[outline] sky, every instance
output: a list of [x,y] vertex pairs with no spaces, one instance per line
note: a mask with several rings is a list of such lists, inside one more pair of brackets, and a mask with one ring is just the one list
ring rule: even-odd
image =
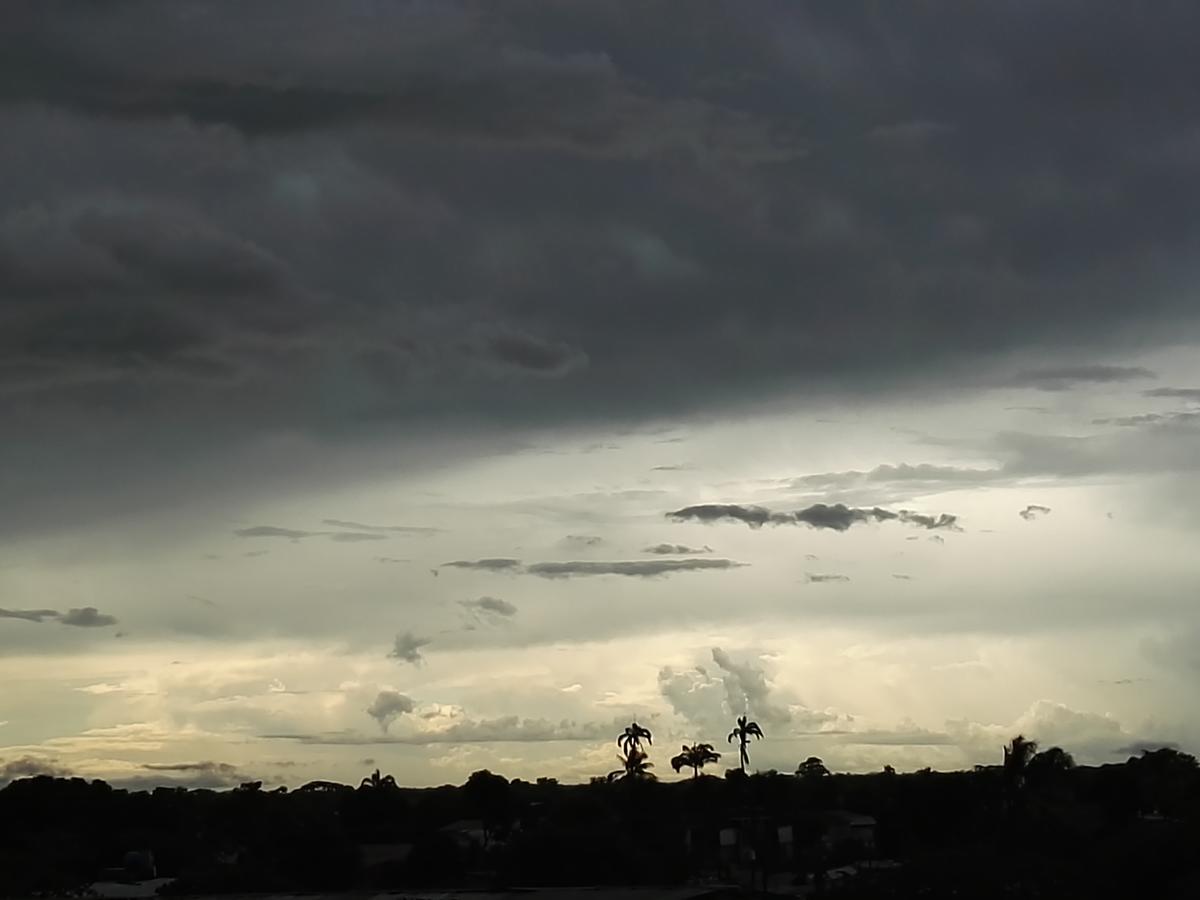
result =
[[615,735],[634,718],[654,732],[651,758],[661,778],[681,743],[712,742],[736,765],[725,738],[739,714],[761,723],[750,766],[788,771],[813,754],[835,771],[954,769],[999,761],[1003,742],[1018,732],[1096,765],[1158,746],[1200,747],[1200,553],[1200,223],[1200,61],[1192,47],[1200,6],[1167,3],[1150,12],[1116,0],[928,4],[733,2],[260,2],[15,0],[0,34],[0,416],[0,783],[32,773],[73,774],[131,787],[355,782],[377,766],[410,786],[459,782],[476,769],[581,782],[617,767]]

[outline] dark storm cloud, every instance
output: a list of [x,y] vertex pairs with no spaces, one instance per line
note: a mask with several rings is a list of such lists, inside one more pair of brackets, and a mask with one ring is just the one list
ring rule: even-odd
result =
[[1012,380],[1012,384],[1047,391],[1063,391],[1079,385],[1120,383],[1144,379],[1152,379],[1157,377],[1155,373],[1143,367],[1134,367],[1107,365],[1084,365],[1028,370],[1017,374]]
[[493,335],[482,340],[477,349],[482,356],[494,364],[542,376],[555,377],[565,375],[573,370],[586,365],[588,360],[586,355],[577,349],[561,343],[552,343],[527,335],[511,333]]
[[692,555],[712,552],[712,548],[706,545],[700,548],[696,548],[681,544],[664,543],[661,543],[644,548],[643,552],[659,555]]
[[32,207],[0,213],[0,294],[8,325],[0,341],[6,360],[0,371],[0,389],[95,382],[134,376],[144,379],[167,376],[185,380],[229,382],[239,375],[236,347],[247,342],[274,345],[294,339],[310,321],[312,295],[296,282],[287,265],[269,252],[190,211],[133,201],[109,200],[56,208]]
[[38,609],[26,610],[16,609],[12,610],[0,608],[0,618],[9,618],[22,620],[31,622],[40,623],[47,619],[57,619],[62,615],[59,611],[47,609]]
[[476,560],[457,560],[442,564],[442,568],[453,568],[488,571],[513,571],[521,569],[521,560],[509,558],[484,558]]
[[[631,418],[737,408],[790,385],[845,393],[946,382],[997,385],[1002,359],[1053,359],[1053,366],[1023,374],[1027,387],[1117,384],[1146,374],[1110,363],[1133,344],[1194,337],[1197,311],[1187,291],[1200,234],[1192,91],[1200,64],[1187,37],[1200,30],[1200,8],[1178,3],[1152,17],[1119,0],[1098,0],[1083,17],[1073,1],[913,8],[866,3],[707,5],[684,24],[663,4],[588,2],[573,4],[330,4],[304,0],[220,7],[196,3],[17,3],[0,35],[0,168],[15,174],[0,189],[0,409],[17,439],[0,447],[4,467],[40,460],[23,484],[5,484],[0,499],[30,529],[112,514],[113,506],[164,503],[177,472],[279,433],[352,441],[459,417],[481,426]],[[266,478],[213,463],[228,491],[265,490]],[[346,463],[317,467],[329,481],[364,474]],[[207,495],[218,479],[193,478],[180,488]],[[71,502],[39,505],[50,490]],[[670,47],[645,39],[670,31]]]
[[118,621],[114,616],[101,613],[94,607],[72,608],[62,615],[60,621],[63,625],[79,627],[105,627],[115,625]]
[[716,522],[724,520],[741,521],[753,528],[758,528],[767,523],[775,525],[805,525],[812,528],[845,531],[856,524],[874,521],[880,522],[894,520],[928,529],[960,530],[957,524],[957,516],[944,513],[935,516],[904,510],[896,512],[880,508],[855,508],[840,504],[830,505],[819,503],[791,513],[773,512],[763,507],[726,504],[711,504],[685,507],[666,514],[670,518],[680,521]]
[[619,576],[651,578],[678,572],[709,570],[724,570],[741,567],[745,564],[726,559],[699,558],[695,559],[661,559],[657,560],[541,562],[529,565],[525,570],[528,574],[551,579],[584,576],[615,575]]
[[393,649],[388,653],[388,657],[418,666],[425,660],[420,649],[432,643],[430,639],[418,637],[410,632],[396,634],[394,642]]

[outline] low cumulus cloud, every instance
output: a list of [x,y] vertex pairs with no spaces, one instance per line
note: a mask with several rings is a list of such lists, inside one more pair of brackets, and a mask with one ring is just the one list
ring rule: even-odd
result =
[[667,513],[667,517],[679,521],[698,521],[708,523],[723,521],[740,521],[756,529],[766,524],[779,525],[805,525],[812,528],[844,532],[857,523],[895,521],[928,529],[960,530],[956,515],[946,514],[930,515],[907,510],[891,511],[877,507],[867,508],[851,507],[840,503],[831,505],[819,503],[794,512],[774,512],[760,506],[749,506],[734,504],[709,504],[689,506]]
[[327,519],[322,523],[341,529],[351,529],[334,531],[322,530],[307,530],[269,525],[250,526],[234,530],[234,534],[241,538],[275,538],[297,542],[304,539],[322,537],[338,543],[353,543],[385,540],[393,534],[418,534],[425,535],[433,533],[438,529],[403,526],[377,526],[343,520]]
[[142,764],[141,768],[152,771],[196,773],[212,773],[226,775],[237,773],[237,767],[231,764],[211,761],[200,761],[198,762],[168,763],[148,763]]
[[421,649],[431,643],[431,639],[421,638],[407,631],[396,635],[393,648],[388,654],[388,657],[419,666],[424,660]]
[[1035,504],[1029,504],[1017,514],[1026,521],[1031,521],[1050,514],[1052,510],[1046,506]]
[[458,601],[459,605],[465,610],[477,621],[491,621],[512,619],[518,612],[517,606],[510,602],[502,599],[488,596],[478,598]]
[[442,717],[436,713],[422,719],[433,723],[429,728],[407,734],[372,736],[349,732],[264,734],[262,739],[295,741],[303,744],[324,745],[367,745],[374,744],[431,745],[455,743],[533,743],[567,741],[594,741],[609,738],[616,727],[613,722],[578,722],[568,719],[524,718],[514,715],[478,719],[458,718],[445,725],[439,725],[438,720]]
[[484,571],[512,571],[521,569],[521,561],[513,558],[485,558],[474,560],[456,560],[442,564],[442,568],[453,568]]
[[545,578],[565,578],[579,576],[613,575],[646,578],[662,576],[678,572],[706,570],[723,570],[741,567],[747,564],[725,559],[667,559],[599,562],[593,561],[542,562],[530,565],[524,570],[528,573]]
[[1161,749],[1176,750],[1182,749],[1177,742],[1171,741],[1138,740],[1114,749],[1114,753],[1130,756],[1141,756]]
[[411,697],[394,690],[381,690],[365,711],[370,716],[378,722],[382,732],[387,733],[390,726],[398,717],[412,713],[415,708],[415,702]]
[[476,560],[460,560],[443,564],[443,568],[448,567],[485,571],[521,573],[549,579],[589,576],[612,575],[630,577],[657,577],[679,572],[709,570],[723,570],[741,567],[746,564],[727,559],[704,558],[600,561],[587,560],[551,561],[523,564],[521,560],[506,558],[493,558]]
[[795,521],[786,514],[775,514],[760,506],[749,506],[734,504],[701,504],[686,507],[667,513],[667,517],[680,521],[693,520],[708,523],[729,520],[742,522],[753,528],[758,528],[768,523],[777,524],[787,524]]
[[27,755],[0,763],[0,783],[5,783],[20,778],[41,776],[66,777],[72,774],[69,770],[59,765],[56,760],[50,760]]
[[692,555],[712,552],[712,548],[706,545],[700,548],[696,548],[681,544],[665,543],[661,543],[644,548],[642,552],[659,555]]
[[1021,371],[1010,381],[1014,386],[1027,387],[1045,391],[1064,391],[1083,384],[1109,384],[1157,378],[1155,373],[1143,367],[1118,366],[1101,364],[1042,368]]
[[241,528],[234,531],[235,536],[246,538],[257,538],[261,537],[289,539],[294,541],[321,534],[321,532],[306,531],[267,525],[260,525]]
[[231,763],[204,760],[192,762],[162,763],[143,763],[140,768],[155,775],[136,777],[123,776],[112,779],[113,784],[129,790],[151,790],[164,784],[192,789],[217,789],[235,787],[253,778]]
[[603,546],[606,542],[602,537],[591,535],[568,535],[563,538],[562,543],[569,547],[585,549],[594,547]]
[[0,608],[0,618],[8,618],[40,623],[48,619],[58,619],[61,615],[60,611],[48,609],[33,609],[29,610]]
[[46,621],[56,621],[65,626],[80,627],[105,627],[117,624],[119,620],[114,616],[102,613],[96,607],[71,608],[65,613],[56,610],[46,609],[20,610],[0,609],[0,618],[8,618],[22,620],[40,624]]
[[441,529],[424,526],[388,525],[378,525],[338,519],[323,519],[322,524],[332,527],[346,529],[353,532],[376,532],[418,535],[429,535],[438,533]]
[[384,534],[377,533],[357,532],[340,532],[329,535],[332,541],[342,543],[354,543],[370,541],[386,540],[388,536]]
[[63,625],[79,627],[105,627],[117,624],[117,618],[107,614],[102,614],[94,607],[72,608],[59,619]]
[[664,666],[658,673],[659,692],[675,712],[695,725],[704,728],[722,728],[731,717],[746,714],[761,724],[768,732],[788,726],[806,728],[815,727],[825,723],[829,717],[825,714],[779,702],[774,695],[774,688],[761,665],[751,661],[740,661],[722,647],[712,647],[711,659],[718,669],[712,672],[703,664],[684,671]]
[[1193,401],[1200,401],[1200,388],[1159,387],[1161,388],[1150,389],[1142,392],[1143,396],[1154,398],[1164,398],[1183,399]]

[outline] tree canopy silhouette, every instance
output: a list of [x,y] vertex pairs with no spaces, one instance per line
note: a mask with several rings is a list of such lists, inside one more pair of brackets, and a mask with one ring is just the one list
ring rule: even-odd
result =
[[818,778],[830,775],[830,771],[821,758],[815,756],[811,756],[798,765],[796,772],[797,776],[804,778]]
[[718,762],[722,754],[715,752],[712,744],[704,743],[698,743],[690,746],[682,744],[681,753],[673,757],[669,762],[676,773],[687,767],[692,768],[694,778],[698,777],[700,771],[706,764]]

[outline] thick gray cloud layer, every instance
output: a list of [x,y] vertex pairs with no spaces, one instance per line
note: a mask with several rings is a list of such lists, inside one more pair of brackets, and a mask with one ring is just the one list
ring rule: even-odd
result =
[[[1196,257],[1198,184],[1189,90],[1200,70],[1187,38],[1200,24],[1200,12],[1183,3],[1146,17],[1124,2],[966,5],[917,11],[870,4],[706,3],[683,20],[670,5],[629,2],[403,4],[282,2],[214,6],[194,0],[92,4],[17,0],[0,35],[0,166],[15,173],[0,190],[0,409],[19,438],[4,445],[3,464],[39,458],[39,471],[0,494],[24,529],[153,499],[120,487],[281,432],[344,440],[447,415],[500,422],[622,417],[744,403],[791,384],[852,390],[927,380],[968,365],[994,385],[988,362],[1012,351],[1063,352],[1054,364],[1015,379],[1035,390],[1143,377],[1148,373],[1068,358],[1106,345],[1196,334],[1195,307],[1188,292]],[[52,484],[73,502],[52,507],[34,503]],[[62,438],[90,424],[87,441]]]

